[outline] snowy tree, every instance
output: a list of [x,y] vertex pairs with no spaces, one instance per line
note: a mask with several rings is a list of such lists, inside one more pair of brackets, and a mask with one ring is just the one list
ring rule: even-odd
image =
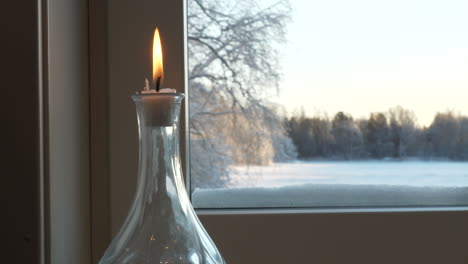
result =
[[278,92],[278,84],[280,77],[277,46],[285,41],[285,29],[289,20],[290,8],[287,0],[281,0],[265,7],[260,5],[258,1],[248,0],[228,0],[224,1],[206,0],[189,0],[188,5],[189,79],[191,153],[191,173],[195,187],[205,185],[216,186],[228,183],[229,166],[234,163],[245,164],[253,163],[266,164],[275,158],[275,147],[283,147],[285,133],[280,117],[273,117],[274,111],[268,108],[268,97]]
[[362,118],[355,121],[351,115],[341,112],[337,113],[331,121],[325,116],[317,115],[310,117],[305,116],[304,112],[295,115],[287,120],[288,132],[297,149],[299,158],[304,159],[318,158],[333,159],[380,159],[390,157],[404,159],[409,157],[422,158],[438,158],[456,160],[468,160],[468,117],[457,115],[450,111],[436,114],[433,123],[427,128],[422,128],[417,125],[415,114],[411,111],[398,106],[385,113],[372,113],[368,119]]
[[331,123],[328,117],[326,116],[317,115],[312,117],[306,117],[303,111],[288,119],[287,124],[288,133],[293,142],[296,146],[299,158],[305,159],[314,158],[321,158],[330,157],[332,151],[333,137],[331,133]]
[[457,157],[458,159],[467,161],[468,159],[468,117],[460,117],[460,121],[459,119],[460,125],[459,140],[457,146]]
[[333,119],[332,124],[332,128],[331,132],[334,139],[334,143],[335,153],[343,158],[347,159],[358,158],[362,152],[363,142],[362,134],[360,130],[354,121],[351,115],[347,115],[342,112],[338,112]]
[[391,108],[388,113],[390,139],[393,144],[393,157],[398,158],[404,157],[406,156],[417,155],[417,138],[416,117],[414,112],[405,109],[400,106],[396,106],[398,107]]
[[429,132],[431,136],[433,146],[433,150],[436,156],[442,157],[453,158],[455,155],[455,148],[458,142],[459,124],[457,119],[454,113],[449,111],[445,113],[438,113],[435,118],[429,129]]
[[451,111],[448,111],[444,113],[437,113],[432,124],[427,131],[429,140],[431,145],[432,156],[457,160],[467,160],[468,156],[468,124],[467,117],[460,116]]
[[372,113],[369,119],[366,124],[364,138],[366,146],[368,152],[372,158],[382,158],[391,156],[392,150],[391,152],[392,146],[389,136],[389,129],[386,117],[384,113]]
[[313,157],[317,155],[317,144],[313,126],[314,125],[312,119],[305,117],[304,111],[300,115],[291,117],[287,123],[287,127],[288,133],[297,149],[298,154],[299,158],[305,159]]

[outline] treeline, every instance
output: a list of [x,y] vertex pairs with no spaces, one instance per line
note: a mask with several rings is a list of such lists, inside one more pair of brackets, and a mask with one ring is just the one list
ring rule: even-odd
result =
[[433,159],[468,160],[468,117],[459,115],[451,111],[436,114],[431,125],[427,127],[419,127],[416,123],[416,115],[411,111],[398,106],[386,112],[371,113],[368,119],[355,119],[350,115],[342,112],[338,113],[331,119],[326,116],[320,116],[306,117],[303,112],[285,120],[285,126],[289,135],[297,149],[298,157],[302,159],[324,158],[331,159],[374,159],[393,158],[397,159],[412,158]]

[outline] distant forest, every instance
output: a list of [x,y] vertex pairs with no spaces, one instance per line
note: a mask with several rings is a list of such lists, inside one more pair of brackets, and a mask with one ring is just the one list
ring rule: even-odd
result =
[[414,112],[400,107],[395,107],[386,112],[371,113],[368,119],[355,119],[349,114],[340,111],[331,119],[325,115],[319,115],[308,117],[302,112],[285,120],[285,127],[297,150],[298,158],[303,159],[321,159],[319,158],[352,160],[363,159],[383,159],[387,158],[402,159],[410,158],[433,159],[444,159],[462,161],[468,161],[468,117],[457,114],[451,111],[436,114],[432,123],[427,127],[418,126]]

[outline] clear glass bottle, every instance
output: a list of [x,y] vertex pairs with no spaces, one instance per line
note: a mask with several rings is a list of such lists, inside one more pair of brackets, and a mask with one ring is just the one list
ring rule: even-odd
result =
[[185,95],[179,93],[138,94],[132,97],[136,105],[138,118],[139,134],[139,165],[137,189],[133,203],[130,208],[129,213],[121,229],[109,246],[98,264],[225,264],[224,260],[197,217],[189,200],[182,177],[179,153],[179,138],[178,127],[181,103]]

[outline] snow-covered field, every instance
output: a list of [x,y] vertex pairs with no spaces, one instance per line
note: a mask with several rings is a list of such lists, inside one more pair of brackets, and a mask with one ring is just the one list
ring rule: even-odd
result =
[[319,161],[315,162],[301,162],[276,164],[269,166],[236,167],[231,175],[234,180],[227,189],[197,189],[193,195],[194,206],[202,208],[217,207],[277,207],[330,206],[394,206],[445,205],[468,205],[468,162],[432,161]]
[[468,162],[438,162],[416,161],[329,161],[331,162],[323,161],[319,162],[306,162],[284,163],[274,164],[270,166],[236,167],[234,175],[235,182],[231,187],[283,187],[289,185],[305,184],[309,183],[320,184],[354,184],[377,185],[398,185],[417,186],[446,187],[450,186],[455,187],[468,186]]

